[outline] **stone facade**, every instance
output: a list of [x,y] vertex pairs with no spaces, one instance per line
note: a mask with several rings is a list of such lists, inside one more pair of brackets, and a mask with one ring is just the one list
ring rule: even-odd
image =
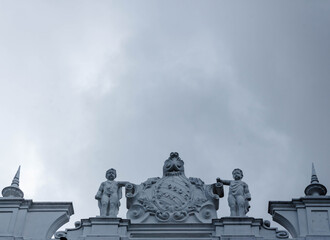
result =
[[236,216],[217,218],[217,212],[219,198],[223,197],[223,191],[222,180],[206,185],[201,179],[193,177],[187,178],[184,172],[184,163],[177,153],[171,153],[170,157],[165,161],[163,169],[163,176],[151,178],[140,184],[125,182],[128,212],[127,219],[123,219],[110,216],[101,216],[93,217],[76,222],[74,228],[55,232],[68,221],[73,212],[72,202],[35,202],[23,198],[23,192],[19,187],[19,169],[11,185],[4,188],[2,192],[3,196],[0,200],[0,240],[33,240],[50,239],[53,235],[56,239],[65,240],[148,240],[186,240],[190,239],[197,240],[265,240],[286,239],[309,240],[330,240],[330,224],[329,220],[330,208],[330,196],[326,195],[326,187],[319,183],[313,166],[311,184],[306,187],[305,192],[306,196],[288,201],[270,201],[268,211],[276,222],[283,226],[287,231],[271,227],[270,222],[257,218],[242,216]]
[[0,239],[6,240],[17,239],[50,239],[61,226],[68,222],[70,217],[73,213],[73,208],[72,203],[59,202],[34,202],[31,200],[26,200],[22,198],[0,198]]

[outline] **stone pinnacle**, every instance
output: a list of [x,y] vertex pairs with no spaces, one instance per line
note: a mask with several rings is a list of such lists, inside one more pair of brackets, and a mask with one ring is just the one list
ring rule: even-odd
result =
[[312,170],[311,183],[305,188],[305,192],[306,196],[322,196],[326,195],[327,191],[326,187],[324,185],[320,184],[315,170],[314,164],[312,162]]
[[2,191],[2,196],[5,197],[23,198],[24,197],[24,193],[22,191],[19,187],[20,169],[20,165],[12,181],[11,186],[5,187]]
[[13,179],[11,186],[15,187],[19,187],[19,182],[20,174],[20,170],[21,166],[20,165],[16,173],[14,178]]

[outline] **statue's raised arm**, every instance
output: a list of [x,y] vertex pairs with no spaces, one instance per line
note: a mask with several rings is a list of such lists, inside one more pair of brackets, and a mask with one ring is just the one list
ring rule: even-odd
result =
[[223,184],[224,185],[230,185],[231,180],[225,180],[218,178],[217,177],[216,181]]

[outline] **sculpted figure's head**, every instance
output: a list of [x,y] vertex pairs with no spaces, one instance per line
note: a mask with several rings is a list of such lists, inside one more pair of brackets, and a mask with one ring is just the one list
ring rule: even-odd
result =
[[180,155],[176,152],[172,152],[170,155],[170,156],[165,162],[163,168],[163,175],[166,176],[175,175],[179,175],[184,174],[184,163],[179,156]]
[[117,176],[116,171],[116,170],[112,168],[108,170],[107,170],[106,174],[106,178],[109,180],[114,180],[116,177]]
[[235,180],[239,180],[243,178],[243,171],[241,169],[235,168],[237,169],[234,169],[232,173],[233,177]]

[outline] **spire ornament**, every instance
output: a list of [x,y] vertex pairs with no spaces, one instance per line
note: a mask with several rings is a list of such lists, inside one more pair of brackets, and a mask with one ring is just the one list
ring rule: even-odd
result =
[[5,187],[2,191],[2,196],[5,197],[23,198],[24,197],[24,193],[23,192],[19,187],[20,169],[20,165],[12,181],[11,186]]
[[306,196],[325,196],[327,192],[327,188],[324,185],[320,184],[315,170],[314,164],[312,162],[312,170],[311,183],[305,188],[305,192]]

